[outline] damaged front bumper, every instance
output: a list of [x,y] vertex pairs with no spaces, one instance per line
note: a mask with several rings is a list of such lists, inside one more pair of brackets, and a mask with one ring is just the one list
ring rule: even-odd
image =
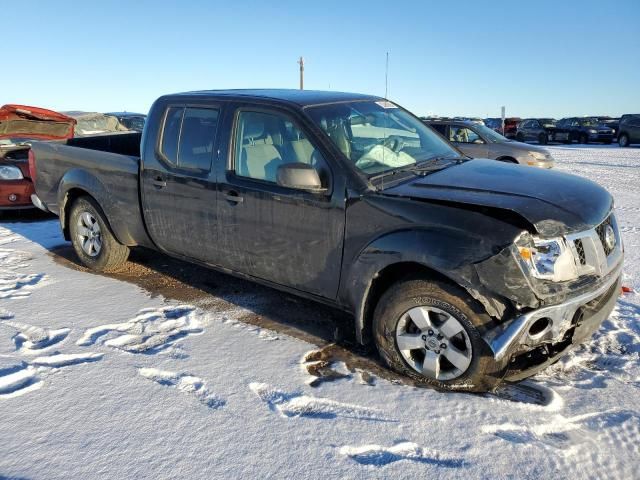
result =
[[483,338],[489,346],[496,361],[509,361],[520,368],[509,368],[516,371],[511,379],[525,378],[556,360],[573,344],[579,343],[590,336],[610,314],[613,309],[620,290],[622,262],[616,267],[591,290],[552,306],[547,306],[529,311],[513,319],[486,333]]

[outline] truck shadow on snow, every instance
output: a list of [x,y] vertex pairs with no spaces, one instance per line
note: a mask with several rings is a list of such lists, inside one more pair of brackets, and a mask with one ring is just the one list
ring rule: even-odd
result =
[[[110,274],[99,274],[91,271],[80,264],[71,245],[67,243],[49,250],[49,255],[60,265],[90,274],[113,278],[137,285],[152,295],[189,303],[211,313],[223,312],[236,309],[240,312],[239,321],[305,341],[318,347],[302,359],[302,363],[314,379],[309,383],[314,388],[325,382],[357,377],[362,384],[375,385],[375,376],[406,385],[416,385],[412,380],[389,370],[381,364],[373,348],[363,347],[356,342],[352,319],[341,311],[267,287],[177,259],[148,249],[138,248],[133,249],[124,270]],[[340,371],[335,369],[336,364],[341,366]]]

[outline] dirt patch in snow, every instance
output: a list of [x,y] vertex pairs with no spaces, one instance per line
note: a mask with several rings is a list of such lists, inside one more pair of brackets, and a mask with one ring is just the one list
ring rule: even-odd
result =
[[[341,378],[359,377],[369,384],[373,383],[372,376],[386,379],[398,383],[415,385],[410,379],[394,373],[383,366],[370,348],[361,347],[355,342],[352,319],[340,311],[210,269],[178,260],[157,252],[140,248],[132,250],[130,258],[123,270],[113,274],[97,274],[79,264],[73,248],[68,244],[51,250],[49,254],[58,264],[91,274],[109,277],[135,284],[152,295],[192,304],[206,311],[221,312],[237,307],[244,311],[237,319],[242,322],[305,341],[319,347],[314,354],[319,360],[307,360],[306,369],[316,379],[311,386]],[[344,364],[349,374],[335,372],[334,366],[339,363]]]

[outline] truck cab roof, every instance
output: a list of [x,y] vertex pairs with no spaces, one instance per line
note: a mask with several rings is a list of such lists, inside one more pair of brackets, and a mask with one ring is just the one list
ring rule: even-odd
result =
[[222,98],[230,100],[235,99],[262,99],[288,103],[303,107],[314,105],[348,101],[369,100],[382,100],[381,97],[363,94],[327,91],[284,89],[231,89],[227,90],[208,90],[185,92],[167,95],[164,97],[177,97],[186,96],[193,97]]

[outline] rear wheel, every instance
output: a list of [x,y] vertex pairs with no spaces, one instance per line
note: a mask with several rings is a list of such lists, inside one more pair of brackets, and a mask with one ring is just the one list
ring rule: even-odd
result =
[[125,264],[129,254],[129,248],[119,243],[114,236],[99,205],[91,197],[82,197],[75,200],[71,208],[69,222],[69,229],[72,243],[75,251],[82,263],[89,268],[101,272],[117,271]]
[[393,285],[380,299],[374,314],[374,334],[379,353],[384,361],[393,369],[421,383],[447,390],[484,391],[490,390],[500,383],[505,369],[495,361],[488,347],[481,337],[480,330],[492,322],[489,316],[460,288],[441,282],[431,282],[423,280],[410,280]]
[[629,145],[629,138],[627,134],[625,133],[624,133],[620,135],[619,138],[618,142],[620,147],[628,147]]

